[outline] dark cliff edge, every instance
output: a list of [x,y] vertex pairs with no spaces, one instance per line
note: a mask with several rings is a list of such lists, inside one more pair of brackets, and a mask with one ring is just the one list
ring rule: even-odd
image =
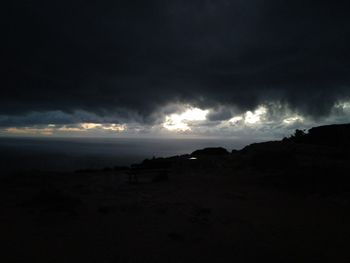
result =
[[350,190],[350,179],[349,175],[350,163],[350,124],[335,125],[321,126],[312,128],[307,132],[298,130],[288,138],[285,138],[281,141],[269,142],[250,145],[244,148],[241,152],[246,158],[247,165],[263,174],[268,174],[265,179],[279,186],[284,187],[298,189],[310,192],[316,191],[329,192]]
[[143,170],[152,169],[195,169],[200,170],[202,174],[209,173],[214,173],[218,175],[236,176],[243,173],[247,181],[256,182],[273,185],[284,189],[313,192],[326,192],[350,191],[350,124],[342,124],[314,127],[307,131],[300,130],[296,130],[294,134],[279,141],[271,141],[260,143],[254,143],[245,147],[241,150],[234,150],[230,152],[221,147],[207,148],[195,151],[189,155],[175,156],[167,158],[159,158],[147,159],[140,164],[133,165],[130,170],[137,173]]
[[[104,169],[83,169],[75,171],[76,175],[97,174],[128,174],[130,183],[141,183],[144,177],[153,182],[168,181],[185,174],[192,173],[207,175],[241,177],[247,182],[265,184],[287,190],[310,192],[321,192],[328,193],[350,191],[350,179],[349,175],[350,165],[350,124],[339,124],[315,127],[308,130],[297,130],[291,136],[278,141],[271,141],[251,144],[240,150],[234,150],[230,152],[226,149],[221,147],[215,147],[200,149],[188,154],[163,158],[156,158],[146,159],[142,162],[128,166],[105,167]],[[30,172],[23,172],[27,175],[51,174],[34,170]]]

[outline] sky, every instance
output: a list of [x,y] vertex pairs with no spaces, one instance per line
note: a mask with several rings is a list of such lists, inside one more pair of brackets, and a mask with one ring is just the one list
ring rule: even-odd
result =
[[0,136],[137,137],[224,137],[247,138],[276,138],[289,135],[295,129],[333,123],[345,123],[350,121],[350,32],[349,1],[327,1],[210,0],[86,1],[69,0],[51,1],[19,1],[2,3],[1,14],[2,40],[1,45]]

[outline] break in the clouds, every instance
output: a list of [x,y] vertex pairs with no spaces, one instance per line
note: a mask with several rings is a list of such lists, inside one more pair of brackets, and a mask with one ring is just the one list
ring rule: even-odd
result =
[[[176,125],[180,125],[183,131],[214,133],[224,133],[235,121],[243,127],[264,123],[261,129],[294,123],[321,123],[330,121],[349,121],[340,106],[349,101],[350,94],[349,7],[348,1],[306,1],[218,0],[184,1],[180,0],[120,1],[101,1],[93,3],[63,0],[59,1],[10,1],[1,10],[2,40],[0,115],[0,129],[48,129],[52,132],[72,125],[79,129],[85,123],[101,124],[92,130],[101,130],[109,125],[116,127],[130,127],[117,132],[177,130]],[[181,119],[191,107],[205,114],[191,120]],[[257,117],[259,109],[265,111]]]
[[[0,116],[0,135],[7,136],[40,136],[111,137],[188,137],[192,136],[199,137],[213,137],[240,138],[246,141],[280,139],[293,133],[295,129],[307,129],[315,125],[347,122],[350,118],[350,102],[342,102],[337,104],[332,108],[331,113],[320,122],[309,116],[299,114],[282,104],[271,103],[259,106],[253,110],[242,112],[231,109],[230,117],[214,119],[209,116],[223,116],[220,109],[211,108],[202,109],[188,105],[170,105],[164,108],[162,113],[158,113],[154,118],[157,121],[150,123],[144,123],[128,121],[124,123],[113,123],[111,118],[105,118],[79,111],[70,115],[62,112],[32,113],[26,116],[8,117]],[[36,119],[41,120],[41,124],[34,124]]]

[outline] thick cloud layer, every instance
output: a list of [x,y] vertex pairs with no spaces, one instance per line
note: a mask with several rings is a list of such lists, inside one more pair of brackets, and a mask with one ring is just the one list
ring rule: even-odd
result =
[[[107,118],[112,115],[122,119],[139,118],[139,122],[152,122],[156,112],[169,103],[182,102],[205,108],[229,106],[244,111],[256,108],[259,104],[271,101],[277,101],[302,114],[317,117],[327,115],[336,101],[348,99],[350,92],[350,31],[349,1],[311,1],[215,0],[187,1],[183,0],[115,1],[98,1],[92,4],[84,1],[56,1],[11,1],[2,11],[2,49],[4,53],[0,63],[3,74],[1,81],[0,115],[21,115],[31,112],[61,111],[71,113],[79,110]],[[212,119],[229,118],[228,110],[220,110]]]

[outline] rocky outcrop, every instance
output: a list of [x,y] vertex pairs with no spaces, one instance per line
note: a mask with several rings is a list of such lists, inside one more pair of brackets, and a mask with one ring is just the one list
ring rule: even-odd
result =
[[298,143],[310,144],[319,145],[324,145],[337,147],[340,146],[350,146],[350,124],[338,124],[336,125],[330,125],[315,127],[308,130],[308,134],[300,130],[296,130],[295,134],[288,138],[284,141],[292,141]]

